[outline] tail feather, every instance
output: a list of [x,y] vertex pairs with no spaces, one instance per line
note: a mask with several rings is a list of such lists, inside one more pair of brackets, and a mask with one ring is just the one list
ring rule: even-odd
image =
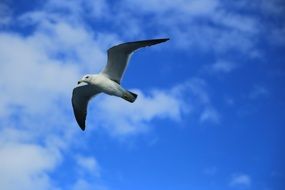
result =
[[131,102],[132,103],[135,101],[138,95],[130,91],[127,91],[127,92],[123,94],[122,98],[126,100],[127,101]]

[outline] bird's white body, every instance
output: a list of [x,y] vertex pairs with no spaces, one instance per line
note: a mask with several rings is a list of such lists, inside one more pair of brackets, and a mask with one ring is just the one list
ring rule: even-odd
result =
[[[73,89],[72,100],[72,104],[75,117],[78,124],[82,130],[85,130],[85,122],[87,113],[87,109],[88,101],[93,97],[102,92],[111,95],[115,96],[120,97],[132,103],[136,100],[137,94],[124,89],[120,84],[122,78],[125,70],[130,58],[134,51],[140,48],[153,45],[167,41],[169,39],[151,39],[153,40],[148,40],[132,42],[123,43],[116,46],[111,47],[108,51],[108,61],[106,67],[98,74],[91,74],[83,76],[81,80],[78,81],[78,85]],[[84,83],[84,85],[81,84]]]
[[81,79],[85,81],[83,82],[87,82],[88,81],[90,85],[90,88],[94,88],[94,90],[96,90],[100,92],[106,93],[106,94],[120,97],[124,97],[123,96],[127,91],[123,88],[117,83],[107,77],[103,74],[96,74],[92,75],[86,75],[90,77],[89,80],[86,80],[86,76],[85,76]]

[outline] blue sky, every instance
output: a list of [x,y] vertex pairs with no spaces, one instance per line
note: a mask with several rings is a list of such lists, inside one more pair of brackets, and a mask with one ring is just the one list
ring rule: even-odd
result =
[[[285,153],[284,149],[285,119],[284,83],[285,77],[284,59],[285,37],[285,4],[280,0],[265,1],[183,0],[172,1],[168,0],[122,0],[118,1],[96,0],[92,1],[84,0],[70,1],[56,0],[28,1],[5,0],[0,2],[0,166],[0,189],[13,190],[19,189],[96,190],[164,189],[169,190],[279,190],[284,189],[285,173]],[[89,103],[86,132],[82,132],[75,122],[70,101],[72,89],[83,74],[100,72],[106,62],[106,49],[122,42],[168,37],[172,40],[165,43],[138,51],[133,56],[121,85],[139,94],[136,103],[131,104],[119,98],[99,95]]]

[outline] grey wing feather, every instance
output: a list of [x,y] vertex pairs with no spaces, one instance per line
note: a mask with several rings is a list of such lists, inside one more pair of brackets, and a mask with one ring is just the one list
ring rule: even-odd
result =
[[112,80],[118,82],[116,83],[120,83],[122,77],[129,60],[133,52],[138,49],[143,47],[150,46],[167,41],[168,39],[169,41],[168,37],[163,39],[156,39],[140,41],[130,42],[125,43],[115,46],[111,47],[108,51],[108,61],[106,66],[102,72],[103,74]]
[[85,129],[85,123],[87,112],[87,108],[89,100],[100,92],[97,91],[91,88],[90,85],[82,85],[78,86],[73,89],[72,98],[72,103],[74,114],[74,115],[79,126],[84,132]]

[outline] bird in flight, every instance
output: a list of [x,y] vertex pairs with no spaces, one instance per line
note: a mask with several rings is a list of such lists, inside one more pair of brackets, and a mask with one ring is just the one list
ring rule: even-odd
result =
[[112,47],[107,51],[108,57],[107,65],[105,67],[100,73],[96,74],[89,74],[85,75],[78,81],[77,86],[73,89],[72,98],[72,104],[75,117],[78,124],[80,128],[84,131],[86,126],[85,127],[85,123],[87,112],[87,106],[90,99],[98,94],[102,92],[106,94],[115,96],[120,97],[129,102],[133,103],[137,99],[137,94],[127,90],[120,85],[121,80],[130,58],[133,52],[138,49],[143,47],[150,46],[164,42],[169,40],[167,37],[162,39],[155,39],[123,43]]

